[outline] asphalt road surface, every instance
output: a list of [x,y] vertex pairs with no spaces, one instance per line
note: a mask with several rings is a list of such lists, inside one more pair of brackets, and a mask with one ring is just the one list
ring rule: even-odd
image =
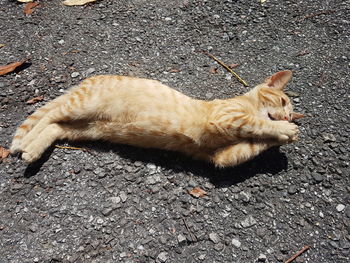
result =
[[[95,142],[72,143],[60,142],[56,144],[89,149],[84,151],[53,147],[38,164],[28,167],[17,156],[10,156],[0,162],[0,262],[240,262],[284,262],[305,246],[311,247],[293,262],[317,263],[350,262],[350,202],[349,161],[350,121],[349,70],[350,2],[337,0],[282,1],[268,0],[262,4],[258,0],[222,1],[169,1],[149,0],[121,1],[103,0],[81,7],[66,7],[57,0],[41,1],[30,16],[23,13],[24,5],[16,1],[0,0],[0,45],[0,66],[30,57],[29,61],[16,71],[0,77],[0,146],[9,148],[15,128],[34,110],[86,77],[98,74],[119,74],[157,79],[186,94],[201,99],[227,98],[248,91],[239,82],[215,62],[198,51],[207,50],[228,64],[239,64],[235,69],[252,87],[268,76],[280,70],[289,69],[294,72],[293,81],[287,86],[297,110],[307,116],[299,122],[301,134],[298,142],[269,151],[240,167],[221,170],[176,153]],[[197,186],[208,193],[197,199],[188,193]],[[28,99],[44,95],[44,101],[27,105]]]

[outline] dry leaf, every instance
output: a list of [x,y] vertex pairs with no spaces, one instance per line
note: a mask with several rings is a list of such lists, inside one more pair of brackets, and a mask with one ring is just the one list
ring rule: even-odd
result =
[[218,68],[216,67],[211,67],[209,70],[209,72],[213,74],[217,74],[218,72]]
[[7,65],[3,66],[0,66],[0,76],[12,72],[18,67],[20,66],[28,60],[26,59],[18,62],[11,63]]
[[176,73],[180,72],[180,70],[175,68],[172,69],[168,72],[172,73]]
[[260,3],[265,3],[267,1],[265,0],[260,0]]
[[9,156],[10,152],[9,150],[1,146],[0,147],[0,160],[7,158]]
[[39,6],[39,3],[33,2],[29,2],[31,3],[27,3],[24,7],[24,11],[23,9],[25,15],[29,15],[33,13],[34,9],[34,8]]
[[0,44],[0,48],[4,47],[6,45],[4,44]]
[[198,187],[197,187],[193,188],[193,189],[189,191],[189,195],[190,194],[195,197],[200,198],[198,197],[202,197],[207,194],[207,192]]
[[18,2],[25,3],[33,2],[33,0],[17,0]]
[[65,4],[63,5],[72,6],[78,6],[86,4],[91,2],[95,2],[97,0],[67,0],[61,3]]
[[44,96],[37,96],[39,97],[35,97],[31,99],[26,102],[28,104],[34,104],[43,100],[44,98]]

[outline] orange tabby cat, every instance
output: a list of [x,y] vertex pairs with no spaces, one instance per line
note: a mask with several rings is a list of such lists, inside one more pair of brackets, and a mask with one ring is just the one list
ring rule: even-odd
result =
[[57,139],[80,140],[103,140],[150,148],[158,148],[183,152],[196,158],[207,160],[220,167],[234,166],[248,160],[270,147],[292,142],[297,139],[298,127],[289,121],[303,116],[293,112],[289,98],[284,94],[283,89],[290,79],[292,75],[291,71],[282,71],[273,75],[244,95],[229,99],[206,101],[193,99],[154,80],[109,75],[90,77],[71,89],[65,94],[48,103],[29,116],[17,130],[11,146],[11,153],[22,152],[22,158],[30,163],[39,159],[44,151]]

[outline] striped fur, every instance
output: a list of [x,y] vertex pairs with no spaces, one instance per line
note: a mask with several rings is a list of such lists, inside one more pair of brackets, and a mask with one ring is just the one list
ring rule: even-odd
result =
[[289,121],[303,116],[294,112],[289,99],[284,93],[283,89],[290,79],[292,75],[290,71],[283,71],[275,74],[247,93],[241,96],[225,100],[206,101],[193,99],[154,80],[142,79],[120,76],[97,76],[86,79],[63,95],[41,107],[26,119],[19,127],[14,136],[11,148],[11,153],[21,152],[23,159],[30,163],[36,161],[48,147],[58,139],[79,140],[94,140],[99,139],[149,148],[158,148],[179,151],[194,157],[212,162],[219,167],[234,166],[250,159],[265,150],[273,146],[289,143],[297,139],[298,127]]

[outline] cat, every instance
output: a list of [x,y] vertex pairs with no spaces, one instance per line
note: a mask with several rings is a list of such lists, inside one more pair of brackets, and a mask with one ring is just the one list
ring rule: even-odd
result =
[[124,76],[103,75],[87,78],[64,94],[38,109],[23,122],[16,131],[10,150],[12,154],[21,152],[24,160],[29,163],[38,160],[46,149],[57,140],[61,139],[76,140],[103,140],[149,148],[157,148],[182,152],[195,158],[211,162],[218,167],[228,167],[237,165],[252,158],[268,148],[293,142],[297,140],[299,130],[297,125],[291,122],[295,119],[302,118],[302,114],[293,112],[293,107],[289,99],[283,91],[292,76],[292,71],[285,70],[274,74],[262,83],[241,96],[223,100],[218,99],[210,101],[193,99],[155,80],[128,77]]

